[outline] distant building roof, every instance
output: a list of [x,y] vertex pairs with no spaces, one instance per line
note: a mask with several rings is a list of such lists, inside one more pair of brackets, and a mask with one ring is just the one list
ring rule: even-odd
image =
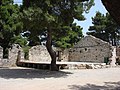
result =
[[105,45],[106,45],[106,44],[110,46],[112,45],[107,42],[95,37],[91,35],[87,35],[89,36],[86,36],[79,41],[74,47],[77,47],[75,48],[80,47],[78,48],[83,47],[92,47],[100,45],[98,46],[102,45],[100,46]]

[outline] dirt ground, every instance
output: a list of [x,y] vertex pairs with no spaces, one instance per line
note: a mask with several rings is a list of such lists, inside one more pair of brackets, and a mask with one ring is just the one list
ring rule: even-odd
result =
[[16,67],[18,68],[0,68],[0,90],[120,90],[120,68],[118,67],[113,68],[97,69],[90,69],[84,70],[86,69],[80,70],[62,70],[58,72],[45,70],[30,69],[26,68],[22,68]]

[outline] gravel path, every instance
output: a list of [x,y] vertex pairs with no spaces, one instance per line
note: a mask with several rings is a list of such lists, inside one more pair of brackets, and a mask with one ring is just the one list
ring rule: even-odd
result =
[[120,90],[120,68],[116,68],[118,67],[114,68],[99,69],[75,70],[63,70],[59,72],[49,71],[45,70],[40,70],[24,68],[0,68],[0,90]]

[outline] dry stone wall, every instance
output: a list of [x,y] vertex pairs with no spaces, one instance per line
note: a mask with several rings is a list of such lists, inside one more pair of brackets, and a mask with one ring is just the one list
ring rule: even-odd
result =
[[9,52],[8,56],[9,54],[8,58],[3,58],[3,49],[4,48],[0,47],[0,67],[7,67],[16,66],[16,62],[18,57],[18,52],[21,52],[22,51],[21,47],[17,44],[13,44],[15,45],[12,45],[11,49],[10,47],[8,54]]
[[69,61],[69,49],[65,49],[63,50],[59,50],[58,53],[59,51],[58,56],[58,61],[65,62]]
[[[14,44],[12,47],[12,48],[9,49],[9,59],[8,57],[9,62],[9,66],[16,66],[16,62],[18,57],[18,52],[21,52],[22,49],[21,48],[18,44]],[[19,59],[20,59],[20,58],[19,57]]]
[[71,48],[69,51],[69,61],[75,61],[80,62],[78,61],[85,62],[92,62],[99,63],[103,63],[105,59],[106,58],[111,56],[111,47],[108,43],[96,38],[92,36],[86,36],[86,37],[82,39],[79,43],[74,46],[74,48]]
[[116,53],[119,58],[120,56],[120,47],[118,47],[116,48],[117,52]]
[[45,46],[36,45],[38,46],[33,46],[29,51],[29,59],[30,61],[43,62],[50,62],[51,60],[50,56]]
[[2,66],[2,61],[3,53],[3,49],[0,45],[0,66]]
[[[72,48],[71,49],[67,49],[63,50],[54,48],[55,52],[56,50],[57,56],[57,60],[63,62],[68,62],[66,61],[75,62],[86,62],[103,63],[105,59],[105,58],[110,57],[111,57],[111,45],[108,44],[108,43],[96,38],[92,36],[87,36],[84,38],[77,44]],[[19,57],[19,60],[25,60],[24,58],[24,54],[22,49],[19,45],[15,44],[9,49],[9,58],[7,59],[3,59],[3,49],[4,48],[0,47],[0,67],[3,66],[16,66],[16,62]],[[30,61],[39,62],[51,62],[51,58],[45,46],[37,45],[39,46],[34,46],[30,49],[29,50],[29,59]]]

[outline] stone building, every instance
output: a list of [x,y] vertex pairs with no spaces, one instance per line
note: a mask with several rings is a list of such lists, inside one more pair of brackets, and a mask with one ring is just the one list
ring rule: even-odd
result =
[[116,54],[119,58],[120,56],[120,47],[117,47],[116,50],[117,51]]
[[117,55],[116,59],[116,63],[120,65],[120,47],[119,45],[116,49],[116,57]]
[[[61,49],[57,49],[53,47],[54,51],[55,50],[57,54],[57,61],[66,62],[87,62],[100,63],[104,63],[106,59],[107,58],[111,57],[111,45],[108,43],[92,36],[87,36],[85,37],[78,42],[73,48],[63,50]],[[9,47],[9,51],[8,58],[3,58],[3,49],[4,48],[0,47],[0,67],[5,66],[5,67],[12,66],[16,66],[16,63],[17,59],[24,60],[25,60],[24,58],[24,54],[22,49],[19,45],[15,44],[10,48]],[[51,59],[49,54],[45,46],[36,45],[38,46],[34,46],[30,49],[29,50],[29,61],[40,62],[51,62]]]
[[111,45],[108,43],[100,39],[96,38],[92,36],[87,36],[85,37],[77,43],[74,47],[69,50],[69,59],[68,61],[83,62],[91,62],[100,63],[104,63],[106,58],[107,58],[111,56]]
[[2,66],[2,61],[3,53],[3,49],[0,45],[0,66]]

